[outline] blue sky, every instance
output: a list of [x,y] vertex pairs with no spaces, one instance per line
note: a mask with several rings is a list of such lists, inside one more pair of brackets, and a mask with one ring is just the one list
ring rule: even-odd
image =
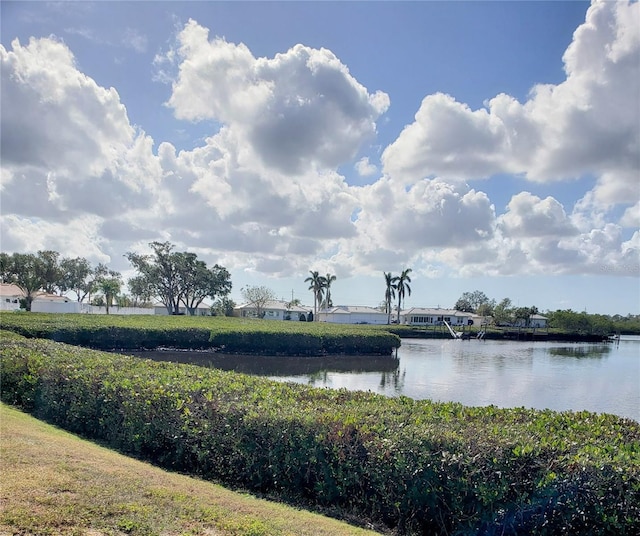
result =
[[4,252],[55,249],[65,256],[83,256],[130,274],[124,251],[146,251],[151,240],[167,240],[231,271],[236,302],[244,285],[267,285],[281,297],[313,302],[304,280],[310,269],[338,275],[331,292],[335,303],[378,306],[384,296],[383,272],[412,267],[412,292],[405,305],[450,307],[464,291],[481,290],[496,301],[509,296],[515,304],[605,313],[640,314],[640,11],[637,2],[120,2],[1,2],[2,111],[1,247]]

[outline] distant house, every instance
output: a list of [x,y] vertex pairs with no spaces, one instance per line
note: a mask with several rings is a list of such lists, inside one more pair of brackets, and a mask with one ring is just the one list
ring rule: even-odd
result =
[[493,317],[489,315],[482,315],[472,314],[471,317],[472,325],[476,327],[485,327],[493,324]]
[[25,297],[24,292],[17,286],[13,284],[1,283],[0,286],[0,310],[9,311],[13,311],[20,308],[20,300]]
[[[31,307],[31,312],[42,312],[65,313],[80,312],[79,304],[65,296],[61,296],[40,291],[33,295]],[[20,301],[26,297],[25,293],[18,285],[2,283],[0,286],[0,310],[13,311],[20,309]]]
[[[306,320],[308,315],[312,309],[306,307],[294,305],[290,306],[288,302],[281,300],[271,300],[266,302],[262,309],[264,319],[281,320],[287,320],[298,321],[302,319]],[[233,316],[248,318],[258,318],[258,309],[253,302],[234,307]]]
[[319,321],[344,324],[387,324],[388,320],[388,314],[374,308],[363,306],[336,306],[328,309],[319,311],[318,316]]
[[31,305],[31,312],[52,313],[81,313],[81,305],[80,303],[65,296],[61,296],[42,292],[38,292],[34,298]]
[[518,319],[511,325],[514,327],[519,327],[542,328],[546,328],[548,323],[548,318],[538,314],[530,315],[528,323],[525,319]]
[[435,326],[442,325],[446,322],[451,326],[464,326],[471,325],[474,314],[463,312],[452,309],[430,308],[412,308],[407,310],[401,311],[400,320],[402,324],[421,326]]

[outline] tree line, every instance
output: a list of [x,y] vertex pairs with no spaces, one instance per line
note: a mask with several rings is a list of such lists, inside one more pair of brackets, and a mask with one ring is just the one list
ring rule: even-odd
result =
[[27,253],[0,253],[0,280],[4,283],[14,284],[24,292],[23,305],[26,310],[30,311],[33,300],[38,294],[43,293],[64,295],[70,292],[75,293],[79,303],[97,293],[101,292],[105,298],[107,305],[111,304],[114,298],[120,291],[122,284],[121,273],[110,269],[107,265],[101,263],[96,266],[92,266],[87,259],[81,257],[71,258],[61,258],[58,252],[50,250],[42,250],[35,254]]
[[[582,334],[606,335],[617,332],[627,334],[640,334],[640,315],[613,315],[591,314],[584,312],[577,312],[570,309],[563,310],[559,309],[555,311],[548,310],[544,312],[549,328],[557,329],[568,332]],[[499,302],[493,299],[489,299],[484,292],[477,290],[472,292],[464,292],[454,305],[454,309],[492,318],[495,325],[510,325],[522,319],[524,326],[528,326],[532,315],[539,314],[537,306],[523,307],[514,307],[510,298],[505,298]]]
[[0,280],[4,283],[12,283],[24,292],[24,308],[30,312],[33,300],[40,293],[65,295],[71,292],[75,294],[78,302],[87,301],[96,305],[106,305],[107,314],[114,300],[121,306],[150,306],[152,298],[157,298],[167,309],[168,314],[180,314],[181,304],[192,316],[207,297],[215,300],[214,307],[222,314],[229,314],[235,304],[227,298],[232,288],[231,276],[225,267],[216,264],[210,268],[192,252],[175,252],[175,246],[168,242],[151,242],[152,254],[146,255],[130,252],[124,254],[137,272],[127,283],[129,295],[120,295],[123,285],[122,275],[102,263],[94,266],[84,257],[62,258],[58,252],[50,250],[39,251],[35,254],[29,253],[0,253]]
[[489,317],[493,317],[493,323],[497,325],[510,325],[521,320],[523,325],[528,326],[533,315],[540,313],[536,306],[520,306],[514,307],[510,298],[505,298],[499,302],[494,299],[489,299],[487,295],[481,291],[477,290],[472,292],[464,292],[454,305],[454,309],[460,311],[473,313],[479,316]]

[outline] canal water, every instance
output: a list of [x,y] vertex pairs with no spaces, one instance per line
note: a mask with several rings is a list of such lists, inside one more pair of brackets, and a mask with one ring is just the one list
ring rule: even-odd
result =
[[198,352],[162,353],[160,358],[192,363],[268,377],[280,381],[288,381],[323,387],[370,391],[388,396],[404,395],[416,399],[459,402],[469,406],[527,407],[541,409],[606,412],[640,421],[640,337],[622,337],[619,343],[593,344],[547,342],[477,341],[404,339],[396,357],[354,357],[308,358],[237,356]]

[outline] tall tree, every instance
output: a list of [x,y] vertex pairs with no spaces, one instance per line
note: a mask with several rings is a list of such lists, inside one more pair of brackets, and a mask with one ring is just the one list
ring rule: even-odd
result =
[[33,300],[38,292],[44,289],[47,283],[41,262],[35,254],[14,253],[11,255],[4,254],[1,260],[2,278],[4,283],[10,283],[15,285],[22,290],[25,296],[25,309],[30,312]]
[[50,294],[54,294],[60,288],[62,277],[59,261],[59,253],[52,250],[45,250],[37,252],[37,268],[40,272],[44,281],[43,288],[44,291]]
[[180,293],[179,265],[182,260],[179,254],[173,251],[174,245],[168,242],[156,242],[148,244],[153,251],[153,255],[145,255],[129,252],[125,255],[140,275],[145,278],[148,284],[166,307],[169,314],[179,314]]
[[146,277],[140,275],[130,277],[127,283],[128,288],[133,300],[133,304],[135,307],[148,305],[154,294],[154,292]]
[[395,279],[391,272],[384,272],[385,284],[386,284],[385,299],[385,312],[388,316],[387,324],[391,324],[392,303],[396,296],[395,291]]
[[412,271],[412,269],[408,268],[402,271],[400,275],[395,278],[395,287],[397,294],[398,300],[397,315],[397,319],[398,325],[400,322],[400,315],[402,302],[405,296],[405,294],[409,296],[411,295],[411,288],[409,283],[411,283],[411,279],[409,275]]
[[318,305],[322,302],[322,298],[324,293],[324,287],[323,278],[318,271],[310,271],[310,276],[305,279],[305,282],[309,283],[309,288],[307,289],[312,291],[314,296],[314,321],[317,317]]
[[325,300],[325,310],[333,306],[331,298],[331,286],[332,282],[336,281],[337,277],[329,273],[327,273],[322,279],[323,286],[326,291]]
[[110,276],[112,277],[104,277],[100,278],[97,282],[97,289],[104,294],[104,298],[106,309],[106,314],[109,314],[109,309],[113,302],[113,299],[117,296],[120,291],[122,282],[119,277]]
[[233,316],[233,311],[237,304],[231,299],[227,297],[219,297],[213,304],[211,309],[213,313],[217,316],[225,316],[229,317]]
[[60,262],[60,269],[62,274],[59,286],[62,293],[73,292],[77,295],[77,302],[83,302],[86,296],[91,293],[94,281],[93,276],[94,272],[90,264],[87,259],[80,257],[75,258],[63,258]]
[[174,245],[168,242],[151,242],[150,246],[153,251],[153,255],[142,255],[130,252],[125,255],[138,272],[138,279],[134,282],[138,291],[150,292],[154,295],[158,296],[167,309],[168,313],[176,315],[180,313],[180,304],[183,304],[192,315],[206,297],[226,296],[231,290],[230,273],[223,267],[216,265],[211,269],[193,253],[174,251]]
[[512,323],[513,319],[512,311],[513,311],[511,299],[505,297],[501,302],[496,305],[493,312],[494,323],[497,325],[508,324]]
[[495,302],[491,302],[484,292],[477,290],[472,292],[464,292],[455,304],[454,308],[459,311],[476,313],[481,314],[477,312],[482,306],[486,306],[483,308],[486,312],[488,304],[492,308]]
[[12,255],[10,255],[4,252],[0,252],[0,282],[5,283],[9,283],[12,278],[12,273],[13,259]]
[[242,287],[241,292],[243,298],[247,303],[254,306],[256,310],[256,314],[259,319],[264,317],[264,311],[266,304],[270,301],[275,300],[275,294],[270,288],[262,286],[250,286],[248,287]]
[[232,285],[229,272],[223,267],[216,264],[213,268],[209,269],[203,261],[198,260],[194,258],[181,267],[181,298],[190,315],[194,315],[199,305],[203,302],[205,298],[210,297],[213,301],[217,297],[223,297],[228,295],[232,289]]

